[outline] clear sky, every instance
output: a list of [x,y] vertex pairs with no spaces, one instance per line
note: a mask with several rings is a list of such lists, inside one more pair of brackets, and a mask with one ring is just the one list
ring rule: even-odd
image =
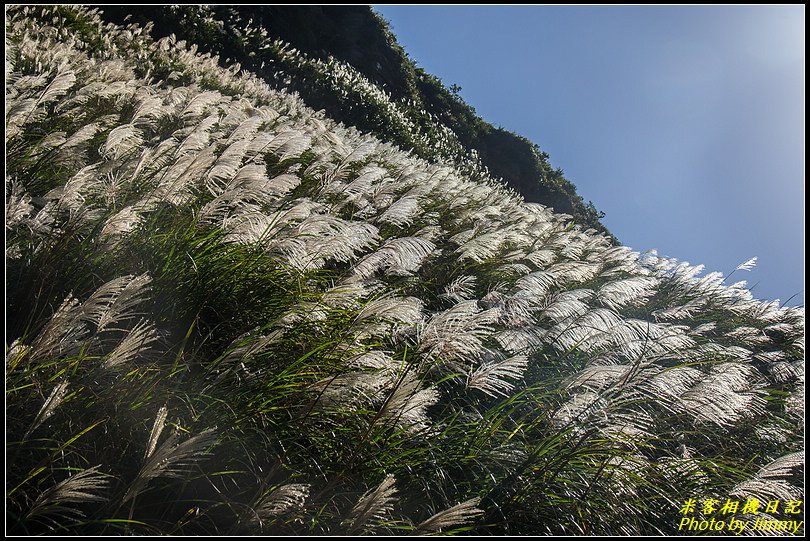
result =
[[487,121],[529,138],[549,154],[553,166],[562,168],[584,199],[606,213],[604,223],[623,243],[640,251],[648,249],[727,273],[754,255],[759,258],[756,270],[736,273],[731,281],[747,279],[757,298],[785,300],[798,293],[789,305],[804,305],[804,74],[805,11],[803,6],[761,7],[613,7],[601,6],[537,7],[373,6],[390,24],[399,42],[417,64],[449,85],[461,85],[461,95]]

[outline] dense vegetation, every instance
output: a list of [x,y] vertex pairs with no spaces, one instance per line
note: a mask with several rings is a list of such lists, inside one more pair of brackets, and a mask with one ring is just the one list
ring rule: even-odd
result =
[[600,221],[601,215],[590,202],[586,204],[560,170],[550,166],[547,155],[529,140],[483,121],[461,97],[437,78],[418,67],[397,43],[384,21],[367,6],[109,6],[102,13],[106,20],[121,24],[130,21],[153,25],[152,34],[158,37],[174,35],[198,46],[201,51],[218,55],[225,66],[235,62],[262,77],[272,88],[296,91],[307,105],[317,110],[324,109],[330,118],[369,132],[431,161],[450,161],[473,174],[479,170],[490,171],[531,202],[538,202],[574,217],[579,223],[605,234],[616,242]]
[[[6,344],[6,526],[9,533],[133,534],[354,534],[371,533],[622,534],[676,533],[682,504],[689,499],[803,499],[804,310],[753,299],[743,283],[650,253],[639,254],[504,187],[476,163],[435,155],[428,160],[310,109],[298,96],[270,85],[263,78],[221,62],[172,36],[154,40],[148,26],[108,24],[93,10],[65,6],[12,8],[7,11],[6,216],[7,311]],[[350,72],[336,63],[306,80],[337,92]],[[250,47],[290,50],[246,26]],[[357,84],[353,98],[364,108],[375,87]],[[389,123],[410,121],[394,106]],[[449,149],[456,141],[439,128]]]

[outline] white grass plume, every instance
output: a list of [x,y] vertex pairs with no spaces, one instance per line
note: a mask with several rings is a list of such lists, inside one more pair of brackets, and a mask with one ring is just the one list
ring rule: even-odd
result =
[[764,501],[776,499],[785,501],[790,500],[798,500],[802,498],[803,491],[802,487],[795,486],[789,479],[795,472],[802,470],[804,466],[804,452],[800,451],[777,458],[762,468],[754,477],[735,486],[730,493],[734,495],[746,497],[754,497]]
[[475,290],[476,282],[476,277],[472,275],[465,275],[457,278],[445,287],[442,297],[457,303],[462,301],[471,299]]
[[492,334],[493,326],[499,315],[499,309],[479,310],[477,301],[469,300],[458,304],[447,310],[434,314],[425,324],[420,325],[418,336],[421,352],[434,359],[473,358],[478,357],[483,350],[483,341]]
[[755,267],[757,263],[758,258],[755,256],[737,266],[734,270],[743,270],[748,271]]
[[104,367],[109,369],[128,364],[140,354],[144,350],[157,340],[157,334],[152,324],[145,321],[139,321],[128,333],[125,337],[106,358],[103,364]]
[[160,409],[157,414],[148,440],[144,455],[144,460],[147,460],[154,452],[162,432],[164,428],[168,413],[168,408],[164,405]]
[[262,497],[254,508],[254,513],[250,521],[261,525],[263,521],[291,513],[304,507],[310,492],[310,485],[301,483],[292,483],[279,486]]
[[85,513],[69,504],[77,504],[98,503],[106,501],[108,498],[99,494],[106,489],[109,482],[107,476],[99,471],[100,464],[74,474],[41,493],[34,502],[27,514],[27,519],[51,516],[56,524],[64,524],[64,520],[76,517],[83,517]]
[[395,477],[389,474],[378,487],[365,493],[353,508],[345,524],[347,534],[360,534],[372,530],[393,508],[396,498]]
[[45,89],[38,100],[38,105],[50,103],[67,93],[70,88],[76,83],[76,74],[71,70],[66,70],[58,73]]
[[141,469],[123,497],[122,502],[126,502],[144,491],[151,480],[159,477],[182,478],[195,463],[203,459],[210,453],[206,452],[216,441],[215,429],[209,429],[180,443],[180,435],[172,434],[156,451],[145,460]]
[[110,159],[117,160],[134,151],[141,148],[144,142],[140,131],[134,126],[130,124],[124,124],[112,130],[109,134],[102,150],[103,155]]
[[379,270],[384,269],[390,270],[395,269],[402,272],[413,272],[418,270],[424,260],[436,247],[432,242],[416,237],[402,237],[388,241],[376,251],[361,259],[354,267],[354,273],[363,278],[369,278]]
[[506,359],[485,361],[473,372],[468,376],[467,387],[478,389],[490,396],[507,396],[516,386],[505,378],[520,380],[528,366],[528,358],[522,355],[518,355]]
[[82,313],[81,304],[70,294],[56,311],[31,344],[30,359],[42,359],[58,355],[66,355],[78,351],[89,332],[81,317]]
[[475,518],[484,512],[478,508],[481,499],[476,497],[439,512],[422,522],[417,526],[416,533],[421,534],[437,533],[451,527],[467,524]]
[[23,438],[25,441],[30,434],[46,420],[53,415],[55,411],[63,402],[66,399],[69,383],[66,379],[55,386],[41,407]]
[[100,288],[82,307],[83,311],[97,323],[98,330],[102,331],[111,326],[120,322],[131,320],[140,314],[134,309],[145,301],[150,290],[151,278],[147,273],[136,276],[131,275],[112,280]]
[[409,372],[398,380],[395,388],[387,398],[379,413],[379,419],[388,420],[399,426],[406,427],[411,427],[417,430],[425,428],[427,423],[426,409],[438,402],[440,396],[438,390],[434,388],[422,389],[420,380]]

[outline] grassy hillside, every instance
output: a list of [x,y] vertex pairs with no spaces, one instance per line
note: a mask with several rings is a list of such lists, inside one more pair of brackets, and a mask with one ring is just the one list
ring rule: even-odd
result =
[[586,204],[560,170],[551,167],[547,155],[527,139],[489,124],[478,117],[469,105],[409,59],[383,21],[368,6],[214,6],[208,7],[110,6],[104,9],[104,18],[113,22],[135,21],[141,24],[154,23],[152,34],[157,37],[174,36],[197,45],[200,51],[219,55],[224,66],[235,62],[264,78],[272,87],[293,90],[312,108],[325,110],[329,117],[374,134],[431,161],[450,159],[460,165],[467,163],[477,169],[487,170],[532,202],[538,202],[573,216],[580,223],[612,237],[600,222],[600,215],[590,202]]
[[[754,300],[744,284],[684,263],[614,245],[608,237],[517,195],[473,162],[436,154],[427,160],[375,134],[339,123],[264,79],[274,72],[271,64],[259,76],[200,52],[194,43],[153,37],[148,27],[106,24],[96,10],[66,6],[7,9],[6,168],[6,529],[11,534],[433,534],[677,534],[685,501],[701,502],[688,516],[702,520],[704,500],[743,501],[734,517],[754,520],[746,501],[803,500],[804,310]],[[280,70],[291,88],[305,83],[334,91],[335,101],[388,113],[390,126],[412,126],[408,117],[341,64],[302,61],[299,72]],[[257,50],[272,50],[292,64],[298,53],[246,26],[238,31]],[[801,513],[763,512],[755,516],[803,520]],[[417,143],[428,135],[407,129]],[[355,94],[340,94],[351,79]]]

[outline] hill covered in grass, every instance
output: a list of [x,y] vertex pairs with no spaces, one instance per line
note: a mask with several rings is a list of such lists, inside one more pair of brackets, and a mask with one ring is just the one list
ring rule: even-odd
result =
[[397,43],[386,22],[365,6],[110,6],[103,11],[104,19],[120,24],[127,22],[152,25],[151,35],[159,38],[174,35],[198,46],[198,50],[220,56],[220,65],[227,66],[235,62],[262,77],[272,88],[296,91],[307,105],[317,110],[323,109],[330,118],[361,129],[413,152],[429,161],[448,161],[501,178],[528,201],[540,203],[572,216],[580,223],[612,237],[600,221],[600,214],[590,202],[585,203],[561,171],[550,166],[548,155],[527,139],[489,124],[477,116],[474,110],[437,78],[417,66]]
[[[437,124],[450,154],[421,155],[393,138],[338,122],[288,90],[304,82],[334,91],[337,101],[388,113],[390,126],[411,126],[409,117],[337,61],[301,60],[299,72],[278,68],[287,89],[268,82],[274,65],[257,74],[208,55],[175,36],[153,38],[151,26],[107,24],[97,10],[63,7],[15,7],[7,10],[6,215],[6,528],[13,534],[385,534],[400,533],[553,534],[675,534],[684,516],[703,519],[703,501],[742,501],[734,517],[802,520],[799,515],[763,511],[765,502],[803,500],[804,311],[754,299],[744,285],[698,267],[617,246],[605,235],[523,197],[486,173],[480,163],[451,154],[454,138]],[[293,64],[300,54],[246,22],[238,30],[253,51],[273,50]],[[197,27],[219,26],[218,18],[206,15]],[[764,504],[757,512],[744,505],[755,498]],[[418,141],[431,141],[419,130],[407,131]],[[340,94],[350,79],[357,94]],[[697,509],[680,512],[693,499]]]

